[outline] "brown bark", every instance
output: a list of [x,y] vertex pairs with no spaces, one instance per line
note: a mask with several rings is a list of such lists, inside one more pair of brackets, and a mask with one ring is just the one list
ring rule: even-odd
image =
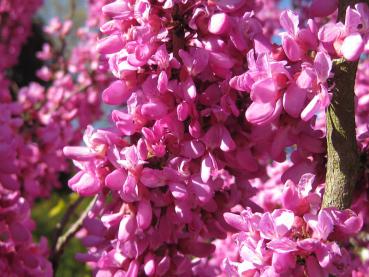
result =
[[[359,169],[359,159],[356,141],[355,119],[354,96],[354,90],[356,74],[358,62],[350,62],[343,59],[336,62],[333,67],[335,85],[332,102],[327,111],[326,117],[327,129],[327,163],[326,184],[322,207],[335,207],[339,209],[344,209],[350,207]],[[350,0],[339,0],[338,21],[344,22],[346,7],[351,6],[360,1]]]
[[354,114],[354,88],[357,65],[357,63],[348,62],[343,60],[334,65],[335,83],[334,95],[331,104],[328,109],[326,116],[327,130],[327,154],[328,158],[327,167],[325,192],[323,198],[323,207],[335,207],[340,209],[344,209],[350,206],[358,172],[359,161],[356,143],[355,121]]

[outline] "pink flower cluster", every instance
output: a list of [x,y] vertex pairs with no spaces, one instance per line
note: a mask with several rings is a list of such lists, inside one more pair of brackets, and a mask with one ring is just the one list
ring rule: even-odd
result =
[[240,214],[228,213],[224,214],[226,222],[240,231],[234,238],[239,248],[241,262],[231,262],[226,260],[224,266],[229,276],[327,276],[331,274],[337,276],[347,276],[356,267],[351,255],[343,244],[348,245],[348,237],[357,234],[363,225],[363,219],[350,210],[340,211],[332,208],[319,210],[321,197],[312,191],[312,186],[314,175],[303,175],[303,177],[297,185],[290,181],[286,183],[282,196],[282,208],[276,209],[272,212],[254,213],[249,209],[243,210]]
[[0,3],[0,52],[1,56],[0,65],[0,81],[3,77],[4,71],[10,68],[16,64],[22,46],[27,39],[31,30],[32,17],[37,10],[42,4],[42,0],[30,0],[25,3],[21,0],[2,0]]
[[298,15],[290,11],[285,11],[281,13],[280,21],[281,25],[286,31],[281,34],[283,51],[282,53],[269,52],[257,54],[256,60],[254,52],[248,52],[248,71],[241,75],[232,78],[230,82],[231,87],[240,91],[245,91],[249,92],[252,103],[248,108],[246,112],[246,117],[248,121],[254,124],[265,124],[274,121],[281,113],[283,109],[292,117],[296,118],[300,118],[306,121],[312,118],[312,116],[328,106],[330,102],[329,88],[326,81],[330,78],[332,63],[330,56],[325,52],[319,50],[318,28],[314,21],[308,19],[307,28],[299,28],[299,20]]
[[350,61],[358,59],[361,54],[366,52],[367,45],[369,9],[366,4],[360,3],[353,8],[347,7],[345,25],[341,23],[327,23],[319,28],[313,20],[309,19],[306,27],[300,27],[298,14],[288,11],[283,11],[280,17],[280,23],[285,31],[281,33],[283,53],[269,51],[265,52],[249,52],[247,57],[248,69],[244,74],[233,77],[230,82],[230,86],[235,89],[249,92],[252,103],[246,111],[246,119],[253,124],[264,124],[274,121],[281,113],[283,108],[291,117],[309,120],[315,114],[327,108],[330,102],[330,97],[328,81],[331,76],[332,62],[331,56],[335,58],[343,57]]
[[19,191],[10,190],[0,185],[0,239],[0,269],[2,276],[12,277],[23,276],[32,276],[36,277],[40,276],[49,277],[53,276],[52,272],[51,263],[47,260],[48,252],[47,242],[46,238],[42,238],[39,244],[32,242],[32,232],[34,228],[34,223],[30,218],[30,207],[27,201],[21,196]]
[[[48,44],[44,45],[42,52],[38,53],[38,57],[48,64],[59,63],[59,68],[43,66],[37,73],[39,78],[46,82],[50,82],[50,86],[45,87],[37,83],[32,83],[19,91],[19,101],[27,113],[29,121],[37,123],[32,125],[32,130],[38,138],[35,147],[40,147],[32,157],[39,157],[35,163],[38,167],[42,167],[39,175],[34,176],[39,185],[33,184],[31,189],[35,190],[42,184],[48,184],[48,189],[42,189],[44,196],[48,194],[51,187],[59,187],[58,172],[68,172],[68,163],[62,153],[62,148],[66,145],[78,145],[82,137],[81,130],[91,123],[97,120],[102,114],[100,107],[100,98],[98,92],[108,83],[109,79],[104,68],[98,66],[99,56],[92,45],[96,40],[97,34],[86,30],[79,30],[78,37],[84,42],[74,47],[70,56],[60,56],[58,49],[54,49]],[[53,33],[57,39],[64,40],[71,27],[69,22],[62,23],[55,18],[49,28],[53,28]],[[21,176],[29,176],[25,171]],[[37,173],[32,167],[32,174]]]
[[[73,20],[52,19],[43,32],[52,38],[36,56],[45,64],[36,74],[39,79],[20,89],[6,72],[16,64],[19,53],[30,32],[32,18],[42,0],[14,1],[0,1],[0,271],[7,276],[52,276],[45,238],[38,243],[31,241],[35,225],[30,216],[31,206],[37,198],[49,196],[52,189],[62,187],[61,176],[72,171],[68,159],[72,159],[79,171],[67,182],[70,188],[82,196],[98,196],[78,235],[87,249],[87,253],[77,253],[77,259],[89,264],[96,276],[344,276],[365,276],[369,274],[369,257],[365,258],[369,228],[369,172],[368,88],[369,8],[364,2],[347,8],[345,22],[336,22],[338,0],[291,1],[298,9],[281,11],[277,0],[90,0],[86,24],[75,33],[79,43],[69,48],[68,37],[73,31]],[[361,158],[360,176],[351,209],[340,211],[332,208],[322,209],[326,156],[324,112],[331,102],[334,85],[332,67],[342,59],[359,62],[356,87],[356,118]],[[103,130],[89,126],[102,115],[101,102],[113,106],[110,117],[111,125]],[[100,39],[96,27],[104,34]],[[82,138],[86,146],[79,146]]]
[[200,259],[196,259],[193,263],[194,263],[193,274],[195,276],[208,277],[217,276],[222,277],[226,277],[228,272],[224,271],[224,260],[226,259],[232,262],[240,262],[240,257],[238,247],[234,242],[234,241],[230,232],[225,239],[219,239],[212,242],[216,246],[215,250],[210,257]]
[[[359,217],[351,210],[320,209],[325,174],[324,111],[331,102],[333,61],[342,57],[355,61],[364,52],[366,40],[366,6],[360,4],[347,10],[346,25],[332,23],[320,18],[305,20],[292,11],[282,11],[278,21],[266,22],[264,6],[275,7],[276,1],[253,1],[235,0],[201,1],[172,0],[160,1],[133,0],[127,1],[116,0],[102,7],[102,15],[112,19],[100,27],[104,36],[97,44],[97,50],[107,58],[102,62],[116,78],[102,93],[103,102],[117,107],[111,114],[112,127],[97,130],[89,126],[84,135],[85,146],[69,146],[64,148],[64,154],[73,160],[79,171],[68,183],[71,189],[83,196],[98,196],[80,235],[89,252],[77,255],[79,260],[89,263],[96,276],[205,276],[207,269],[214,274],[255,276],[304,275],[314,276],[343,275],[352,271],[351,267],[361,263],[355,253],[347,251],[335,241],[348,245],[348,237],[357,235],[363,224],[366,199],[355,202]],[[224,257],[219,249],[229,232],[241,231],[236,236],[238,253],[231,262],[221,263]],[[336,9],[338,1],[313,1],[308,13],[316,17],[331,15]],[[271,25],[282,27],[281,46],[272,43]],[[354,55],[346,51],[345,40],[351,41],[353,35],[356,39]]]
[[[41,83],[33,82],[27,86],[20,88],[17,94],[17,103],[20,107],[24,122],[19,129],[17,157],[17,178],[22,187],[25,197],[31,200],[37,197],[48,197],[52,188],[61,188],[59,174],[69,170],[69,162],[62,153],[62,148],[66,145],[78,145],[82,137],[81,130],[101,116],[99,90],[106,86],[109,80],[105,70],[98,66],[99,55],[94,49],[91,44],[95,42],[97,36],[96,32],[81,31],[77,34],[83,42],[75,47],[70,55],[63,53],[63,49],[59,49],[48,43],[44,44],[43,49],[36,56],[46,64],[36,74],[44,82],[49,82],[46,86]],[[45,27],[45,31],[53,35],[55,40],[64,41],[71,30],[71,21],[62,22],[58,19],[54,19]]]
[[[97,38],[97,33],[91,23],[89,31],[80,31],[78,35],[82,42],[72,49],[71,55],[66,55],[62,46],[61,50],[55,45],[47,43],[36,56],[46,64],[36,73],[41,83],[33,82],[27,86],[18,89],[13,80],[8,80],[5,70],[15,65],[21,48],[29,34],[32,17],[41,1],[28,1],[24,3],[1,1],[0,6],[1,27],[0,48],[2,58],[0,62],[0,229],[0,268],[4,276],[52,276],[52,269],[48,257],[47,241],[43,238],[39,244],[33,243],[31,232],[36,227],[31,219],[30,208],[36,198],[48,196],[54,187],[61,187],[60,175],[69,171],[69,163],[62,153],[62,148],[66,145],[78,145],[82,137],[81,130],[101,116],[99,91],[109,83],[105,68],[98,66],[99,56],[93,46]],[[45,27],[45,31],[61,42],[61,46],[71,31],[71,21],[62,22],[54,18],[49,25]]]
[[[80,170],[69,182],[69,186],[79,194],[87,196],[97,194],[103,199],[111,198],[110,204],[101,204],[100,211],[95,213],[102,226],[98,234],[87,225],[88,254],[80,255],[80,259],[94,263],[96,274],[145,271],[147,275],[179,275],[191,272],[191,256],[204,257],[213,252],[214,246],[208,243],[209,239],[226,237],[227,227],[221,214],[236,204],[252,205],[248,200],[251,187],[247,181],[247,176],[255,174],[260,168],[246,143],[249,139],[237,122],[243,108],[235,103],[243,97],[230,89],[226,80],[230,78],[233,70],[240,71],[242,64],[238,59],[256,44],[268,41],[262,34],[262,26],[245,1],[240,1],[233,6],[221,1],[207,7],[187,1],[175,4],[170,2],[152,4],[147,1],[116,1],[102,8],[105,14],[114,18],[100,28],[107,36],[98,43],[98,50],[106,55],[112,72],[119,80],[115,81],[103,92],[102,97],[105,102],[112,105],[126,104],[126,107],[113,111],[111,117],[115,127],[108,130],[87,129],[84,140],[87,147],[65,147],[64,153],[75,160]],[[188,26],[184,25],[185,18],[190,18]],[[244,157],[249,158],[249,163],[243,164]],[[217,17],[224,17],[220,26]],[[172,50],[165,46],[172,43]]]
[[358,60],[361,54],[368,52],[369,48],[368,40],[369,30],[369,6],[365,3],[357,3],[354,8],[348,7],[346,13],[345,24],[340,22],[336,23],[328,23],[320,29],[318,35],[324,46],[331,54],[335,53],[336,55],[341,56],[350,61]]
[[35,227],[30,217],[30,207],[28,203],[21,195],[21,186],[17,179],[19,161],[20,149],[25,150],[26,146],[22,144],[22,137],[18,135],[18,131],[24,123],[22,116],[22,107],[20,103],[12,102],[11,95],[9,90],[10,82],[7,78],[6,70],[15,65],[20,51],[30,32],[32,16],[43,1],[29,1],[22,3],[23,1],[5,1],[0,2],[0,54],[1,58],[0,65],[0,108],[1,112],[0,119],[0,258],[0,270],[4,276],[52,276],[51,265],[47,259],[47,242],[44,238],[39,244],[33,243],[31,232]]

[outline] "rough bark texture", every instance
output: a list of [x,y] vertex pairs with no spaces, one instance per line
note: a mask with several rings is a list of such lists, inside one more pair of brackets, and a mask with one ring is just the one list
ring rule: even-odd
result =
[[[351,203],[353,191],[356,183],[359,166],[359,159],[356,141],[354,97],[354,89],[357,67],[358,63],[341,60],[334,64],[333,70],[334,74],[335,89],[334,89],[332,102],[328,109],[326,116],[327,130],[327,167],[325,192],[323,199],[322,207],[335,207],[339,209],[344,209],[349,207]],[[344,22],[346,7],[359,2],[354,0],[339,0],[339,15],[338,20]]]
[[323,199],[323,207],[335,207],[340,209],[344,209],[350,206],[352,195],[356,182],[359,165],[359,161],[356,143],[356,138],[354,112],[354,88],[357,65],[357,63],[341,61],[334,65],[335,83],[334,95],[326,115],[327,119],[327,143],[328,157],[325,193]]

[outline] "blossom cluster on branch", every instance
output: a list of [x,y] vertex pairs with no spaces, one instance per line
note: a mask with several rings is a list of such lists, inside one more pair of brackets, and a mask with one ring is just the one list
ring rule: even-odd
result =
[[357,234],[363,225],[363,219],[350,210],[341,211],[333,208],[320,209],[320,195],[312,190],[314,175],[305,173],[297,185],[290,181],[285,184],[282,194],[282,208],[276,209],[272,212],[260,213],[254,213],[249,209],[241,211],[240,215],[232,213],[226,213],[225,218],[228,223],[241,232],[234,237],[240,249],[241,263],[226,261],[225,269],[230,271],[228,275],[251,275],[256,273],[267,276],[275,276],[279,274],[286,274],[292,276],[301,276],[305,273],[309,276],[326,276],[330,274],[341,276],[352,272],[357,267],[357,261],[354,261],[347,250],[349,246],[344,244],[350,236]]
[[48,259],[49,252],[46,237],[38,244],[33,242],[31,233],[35,228],[35,224],[31,217],[30,209],[37,198],[48,198],[52,190],[63,186],[63,175],[70,174],[71,167],[67,159],[62,153],[62,148],[67,145],[78,145],[82,137],[82,130],[89,124],[95,121],[102,115],[99,92],[111,80],[104,67],[99,66],[99,56],[94,47],[98,34],[94,28],[103,21],[91,22],[85,28],[78,31],[77,36],[81,41],[68,53],[66,46],[66,40],[73,27],[71,20],[61,21],[55,17],[44,29],[45,44],[36,55],[43,65],[35,74],[37,78],[26,86],[20,87],[12,77],[11,69],[17,62],[21,50],[31,35],[32,18],[43,1],[1,1],[0,6],[1,31],[0,48],[0,83],[0,197],[0,268],[4,276],[52,276],[52,267]]
[[[85,146],[65,147],[64,154],[73,159],[80,170],[69,182],[70,188],[83,196],[98,195],[98,200],[85,223],[83,242],[89,248],[88,253],[78,255],[78,259],[90,263],[97,276],[135,276],[143,274],[150,276],[189,276],[199,274],[209,267],[216,272],[249,276],[277,276],[285,274],[306,274],[310,276],[343,275],[352,270],[347,264],[354,265],[360,258],[337,245],[334,240],[344,240],[360,231],[363,219],[351,210],[320,209],[322,190],[324,186],[325,127],[321,120],[332,96],[333,60],[344,58],[355,61],[364,52],[367,34],[368,7],[363,4],[347,9],[346,25],[311,19],[301,22],[298,15],[291,11],[281,11],[279,21],[265,23],[259,18],[265,18],[263,7],[278,7],[275,1],[144,1],[117,1],[104,5],[101,12],[112,19],[100,27],[104,36],[97,44],[98,51],[105,55],[110,70],[117,79],[102,92],[102,99],[106,104],[120,106],[111,113],[112,128],[96,130],[89,126],[84,135]],[[215,258],[205,259],[218,251],[210,241],[227,238],[235,229],[242,231],[235,237],[240,253],[236,261],[214,265]],[[315,1],[308,11],[315,16],[327,17],[337,9],[337,1],[331,1],[329,7]],[[267,28],[271,25],[282,27],[281,46],[271,43],[276,35]],[[266,171],[271,160],[285,164],[271,174]],[[283,198],[267,196],[270,187]],[[356,47],[347,47],[353,39]],[[241,215],[226,213],[233,210]]]
[[[7,276],[52,276],[71,235],[77,234],[88,251],[75,254],[78,261],[87,263],[98,277],[144,276],[365,276],[369,274],[368,241],[369,132],[369,5],[360,2],[351,6],[337,0],[291,1],[292,10],[283,10],[277,0],[89,0],[85,24],[76,30],[73,21],[75,2],[71,1],[70,19],[53,18],[43,29],[43,46],[35,55],[42,64],[26,85],[18,85],[15,74],[21,51],[31,34],[33,16],[42,4],[42,0],[14,1],[0,1],[0,271]],[[356,76],[355,97],[356,142],[360,153],[360,163],[351,206],[340,209],[324,206],[328,154],[330,129],[326,125],[326,111],[335,104],[337,91],[342,91],[337,80],[337,67],[347,62],[358,67]],[[63,186],[68,177],[68,187],[82,197],[96,196],[89,207],[63,236],[54,238],[50,250],[44,237],[37,243],[31,238],[36,224],[31,218],[31,209],[35,202],[47,198]],[[108,126],[97,128],[92,125],[103,116],[104,103],[111,109]],[[61,222],[56,231],[61,233],[69,222]],[[79,42],[70,45],[74,35]]]

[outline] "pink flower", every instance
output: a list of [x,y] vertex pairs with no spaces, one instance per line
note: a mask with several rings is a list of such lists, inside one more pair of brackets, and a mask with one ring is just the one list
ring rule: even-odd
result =
[[219,35],[220,34],[227,32],[228,29],[230,24],[230,20],[229,16],[225,13],[220,13],[212,15],[211,19],[210,19],[208,28],[211,33]]
[[369,28],[369,24],[367,19],[369,16],[369,9],[366,3],[360,3],[355,5],[355,9],[347,7],[345,20],[345,24],[340,23],[324,25],[319,31],[319,39],[329,44],[333,44],[338,55],[350,61],[356,61],[364,51],[366,45],[368,40]]
[[223,126],[219,124],[210,128],[209,130],[204,136],[202,140],[210,149],[219,148],[225,152],[233,150],[235,147],[235,143],[232,138],[228,130]]
[[326,83],[331,74],[332,62],[330,58],[327,54],[322,52],[318,52],[314,60],[313,67],[306,66],[303,70],[297,81],[301,87],[311,92],[310,97],[313,97],[301,113],[301,118],[306,121],[308,120],[315,114],[320,110],[327,108],[330,103],[330,98],[329,89]]
[[265,124],[270,122],[274,119],[279,116],[282,110],[282,102],[280,90],[285,88],[290,77],[290,75],[285,68],[286,62],[273,61],[268,55],[264,54],[258,55],[256,61],[253,56],[254,52],[250,51],[247,56],[249,64],[249,71],[239,76],[233,77],[230,81],[230,86],[236,89],[243,91],[249,90],[251,99],[253,101],[246,112],[246,119],[252,123],[257,124]]
[[88,196],[96,194],[101,189],[101,185],[100,182],[93,172],[84,171],[80,171],[68,181],[68,186],[74,191],[84,196]]
[[333,220],[328,212],[324,210],[322,210],[317,214],[319,215],[314,215],[308,214],[304,215],[304,220],[308,223],[309,227],[313,230],[313,234],[312,237],[317,239],[326,240],[330,234],[333,230],[333,226],[334,224]]
[[319,197],[311,192],[315,176],[311,174],[304,174],[296,186],[292,181],[288,180],[284,187],[282,198],[282,203],[284,207],[293,211],[297,214],[303,214],[309,210],[310,210],[313,197]]
[[285,32],[281,33],[282,41],[282,46],[286,55],[288,59],[294,62],[299,61],[303,59],[308,49],[315,50],[318,44],[313,21],[310,21],[307,28],[299,28],[299,16],[295,13],[289,10],[281,13],[280,18],[280,23],[285,30]]

